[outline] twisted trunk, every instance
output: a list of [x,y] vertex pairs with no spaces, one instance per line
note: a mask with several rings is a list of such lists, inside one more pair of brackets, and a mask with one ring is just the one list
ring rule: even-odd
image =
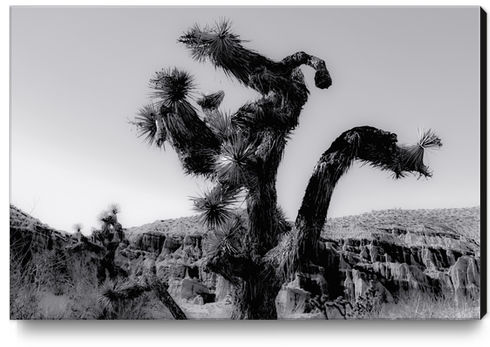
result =
[[296,227],[299,231],[299,239],[298,250],[300,254],[308,256],[303,259],[308,259],[316,263],[317,253],[317,245],[320,237],[321,231],[325,223],[333,191],[339,179],[348,169],[351,163],[352,159],[339,153],[325,153],[315,167],[313,174],[309,181],[304,197],[295,222]]
[[[234,142],[228,132],[221,132],[220,125],[229,124],[220,120],[217,108],[225,95],[221,91],[198,100],[205,115],[204,122],[199,118],[194,108],[185,99],[192,85],[189,75],[176,71],[158,76],[156,86],[167,101],[162,104],[160,111],[172,145],[177,152],[186,172],[214,179],[217,185],[238,185],[247,191],[246,201],[249,220],[246,246],[234,247],[224,242],[208,262],[208,267],[227,279],[236,286],[234,319],[277,319],[275,299],[284,278],[275,267],[274,257],[280,257],[279,241],[285,230],[284,218],[278,213],[276,185],[277,172],[289,135],[297,127],[300,113],[308,98],[308,91],[300,67],[305,64],[315,70],[315,86],[321,89],[331,87],[332,80],[323,60],[301,51],[276,62],[244,47],[240,38],[232,32],[228,21],[223,21],[214,28],[195,26],[177,40],[186,45],[195,60],[202,61],[209,60],[213,65],[261,94],[262,99],[242,106],[230,119],[231,133],[239,133]],[[415,162],[412,149],[404,150],[396,147],[396,135],[370,127],[358,127],[343,133],[321,157],[308,184],[304,198],[296,220],[297,242],[287,250],[294,259],[293,269],[304,267],[316,260],[316,247],[325,221],[333,190],[341,176],[347,171],[354,159],[360,159],[380,168],[393,171],[397,177],[403,177],[402,170],[417,171],[424,175],[428,172],[422,164]],[[210,215],[220,222],[227,219],[229,212],[219,204],[227,203],[224,199],[209,207]],[[232,145],[237,145],[237,151],[229,151]],[[296,247],[297,252],[291,252],[292,247]],[[403,156],[411,158],[404,161]]]
[[262,270],[251,277],[243,280],[236,288],[234,302],[234,310],[231,317],[233,319],[273,320],[278,319],[275,301],[282,283],[275,278],[264,280]]

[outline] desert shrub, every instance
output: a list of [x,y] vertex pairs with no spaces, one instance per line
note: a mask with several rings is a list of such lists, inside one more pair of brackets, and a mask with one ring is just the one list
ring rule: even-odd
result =
[[71,256],[69,260],[70,266],[70,277],[71,279],[68,285],[67,295],[73,303],[71,310],[70,317],[77,319],[94,319],[99,316],[102,310],[101,306],[98,301],[98,298],[100,291],[98,284],[97,271],[97,265],[96,263],[86,259],[78,254],[76,254]]
[[39,317],[38,303],[39,301],[39,294],[37,289],[29,279],[30,270],[28,266],[23,268],[22,269],[21,262],[11,257],[10,268],[10,319],[17,320],[35,319]]
[[18,271],[22,273],[20,281],[16,285],[24,285],[33,286],[33,290],[40,291],[47,290],[52,292],[56,295],[61,295],[65,289],[64,286],[69,280],[67,264],[65,262],[65,258],[60,256],[59,250],[45,250],[45,251],[33,254],[32,258],[27,264],[19,265],[15,260],[11,260],[11,271]]
[[41,303],[44,297],[50,293],[59,296],[66,290],[66,284],[68,281],[65,265],[54,260],[57,254],[52,250],[33,254],[32,258],[28,263],[23,263],[17,259],[11,257],[10,268],[10,318],[22,320],[67,318],[65,312],[52,317],[48,310],[43,310]]
[[[29,262],[24,263],[17,257],[12,256],[10,263],[10,319],[20,319],[24,320],[35,319],[75,318],[79,319],[94,318],[100,310],[97,300],[98,293],[97,278],[97,265],[80,254],[69,254],[63,249],[53,249],[34,253]],[[51,295],[60,297],[54,301],[61,302],[69,302],[54,314],[45,300]]]
[[22,288],[15,288],[18,290],[10,290],[10,319],[15,320],[26,320],[39,319],[41,318],[41,314],[38,306],[40,299],[39,293],[35,291],[33,286],[29,286]]
[[84,296],[89,292],[95,292],[97,289],[97,263],[85,259],[80,255],[76,254],[69,257],[69,274],[70,280],[67,286],[70,298],[76,300]]

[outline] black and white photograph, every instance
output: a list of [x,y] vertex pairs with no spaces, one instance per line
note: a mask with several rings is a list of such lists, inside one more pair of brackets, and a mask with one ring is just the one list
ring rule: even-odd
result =
[[10,11],[10,321],[53,320],[255,320],[324,321],[435,320],[464,321],[479,320],[486,312],[486,266],[481,243],[486,211],[486,169],[482,162],[485,131],[486,60],[486,12],[479,6],[386,7],[258,6],[11,6]]

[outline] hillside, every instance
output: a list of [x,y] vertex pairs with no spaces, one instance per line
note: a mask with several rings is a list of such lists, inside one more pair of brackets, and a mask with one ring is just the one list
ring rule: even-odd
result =
[[375,211],[354,216],[350,216],[328,219],[324,230],[324,234],[339,235],[355,230],[363,230],[380,229],[384,230],[398,227],[404,230],[416,230],[425,229],[434,232],[461,234],[477,242],[480,237],[481,212],[479,206],[468,208],[440,209],[427,209],[409,210],[395,209]]
[[190,216],[173,219],[159,220],[139,226],[128,228],[124,230],[129,238],[133,235],[144,233],[156,233],[171,234],[177,236],[184,236],[188,234],[204,234],[207,230],[199,221],[198,216]]
[[[428,227],[436,231],[438,230],[443,231],[452,230],[459,233],[468,234],[469,237],[479,238],[480,226],[480,206],[475,207],[446,209],[424,209],[412,210],[394,209],[374,211],[357,215],[333,218],[328,218],[324,230],[324,234],[328,233],[343,232],[357,227],[385,229],[387,227],[399,226],[406,229],[417,228],[424,226]],[[190,233],[194,232],[203,234],[206,230],[199,221],[198,216],[189,216],[173,219],[158,220],[154,222],[125,229],[128,233],[155,232],[182,234]]]
[[[448,307],[454,303],[457,307],[468,300],[478,305],[480,292],[480,207],[458,209],[420,210],[396,210],[375,211],[355,216],[328,219],[323,232],[319,253],[320,271],[313,276],[300,275],[290,283],[284,283],[275,303],[281,318],[322,318],[315,305],[320,286],[327,288],[330,299],[341,297],[354,306],[366,301],[368,293],[376,293],[376,300],[388,306],[419,294],[437,301],[439,306]],[[210,231],[201,225],[197,216],[157,221],[140,226],[125,229],[121,240],[109,242],[110,248],[101,240],[99,231],[88,237],[79,237],[55,230],[11,205],[10,233],[11,237],[11,254],[29,254],[22,261],[21,267],[33,267],[40,277],[47,277],[31,294],[38,298],[38,307],[60,301],[68,303],[69,310],[63,313],[65,318],[89,318],[110,319],[127,318],[128,311],[107,313],[107,307],[102,307],[100,301],[94,301],[92,296],[99,296],[122,283],[139,283],[146,273],[153,275],[167,285],[168,291],[189,318],[228,318],[230,313],[233,286],[221,277],[206,270],[206,250],[203,245]],[[171,313],[154,298],[146,297],[145,301],[138,301],[138,315],[147,319],[171,319]],[[14,307],[22,306],[24,292],[31,284],[15,285],[22,282],[16,269],[16,261],[11,260],[11,292],[16,293]],[[351,317],[368,317],[355,310]],[[342,319],[332,309],[329,315]],[[477,311],[469,318],[477,318]],[[34,317],[54,318],[48,315]]]

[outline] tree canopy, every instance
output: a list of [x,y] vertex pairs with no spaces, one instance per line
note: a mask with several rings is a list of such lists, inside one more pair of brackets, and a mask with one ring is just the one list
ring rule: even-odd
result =
[[[431,173],[423,163],[424,149],[441,146],[441,141],[430,129],[422,133],[418,144],[410,145],[398,145],[396,134],[369,126],[357,127],[343,132],[323,154],[314,169],[295,222],[290,224],[278,204],[276,186],[277,172],[286,146],[299,122],[299,117],[309,95],[300,66],[307,65],[315,70],[315,87],[327,90],[333,83],[324,61],[301,50],[279,61],[274,61],[246,47],[238,35],[232,32],[230,21],[223,20],[212,26],[193,26],[178,39],[189,51],[192,58],[201,62],[209,62],[246,87],[256,90],[261,96],[256,100],[247,102],[231,115],[218,109],[226,94],[222,90],[192,101],[191,94],[195,89],[194,78],[186,71],[176,68],[160,70],[150,81],[154,100],[141,109],[134,122],[148,144],[163,147],[166,141],[176,151],[186,174],[205,176],[215,185],[201,196],[194,198],[194,207],[212,231],[208,236],[206,266],[211,270],[221,275],[235,286],[235,307],[234,318],[249,319],[277,319],[274,301],[280,286],[298,272],[309,274],[322,272],[315,264],[320,234],[326,219],[332,193],[339,178],[347,172],[355,159],[380,169],[392,172],[394,178],[404,178],[409,172],[430,178]],[[235,203],[244,200],[247,210],[245,216],[236,212]]]

